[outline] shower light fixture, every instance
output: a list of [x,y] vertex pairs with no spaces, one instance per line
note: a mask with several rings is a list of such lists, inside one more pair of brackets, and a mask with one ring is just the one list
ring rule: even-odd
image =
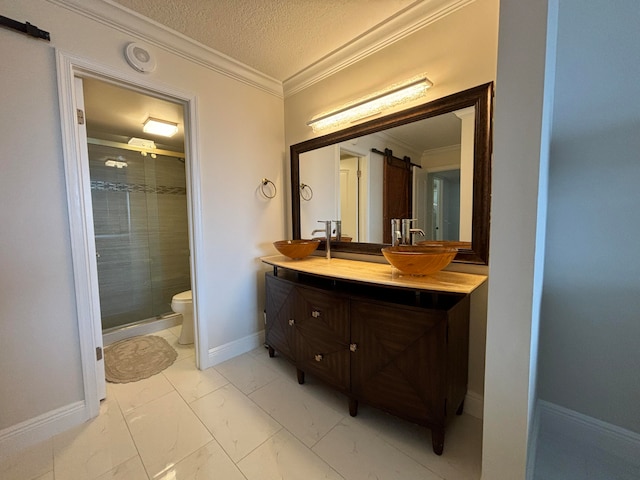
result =
[[425,76],[421,76],[409,80],[400,84],[393,85],[386,89],[365,97],[350,104],[344,106],[336,110],[317,116],[307,123],[315,132],[344,125],[348,123],[352,123],[360,119],[372,116],[378,114],[384,110],[403,104],[421,97],[434,84]]
[[171,137],[177,133],[178,129],[178,124],[171,122],[150,117],[143,123],[143,132],[167,137]]
[[142,149],[152,150],[156,148],[155,142],[151,140],[134,137],[132,137],[127,143],[132,146],[135,147]]

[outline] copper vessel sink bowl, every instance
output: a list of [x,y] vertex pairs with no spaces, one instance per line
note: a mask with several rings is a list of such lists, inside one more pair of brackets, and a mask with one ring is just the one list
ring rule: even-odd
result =
[[273,244],[278,251],[283,255],[293,259],[301,259],[313,253],[318,247],[320,243],[320,239],[312,239],[308,240],[302,239],[296,240],[283,240],[274,242]]
[[457,248],[445,246],[417,245],[400,245],[382,248],[382,253],[388,262],[402,273],[416,276],[433,274],[441,270],[450,264],[457,252]]

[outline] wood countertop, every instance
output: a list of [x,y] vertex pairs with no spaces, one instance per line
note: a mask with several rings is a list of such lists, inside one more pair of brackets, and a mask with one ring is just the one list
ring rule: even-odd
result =
[[308,274],[331,278],[409,289],[464,294],[470,294],[486,280],[488,276],[482,275],[445,271],[441,271],[435,274],[422,276],[415,276],[402,274],[390,264],[386,264],[336,258],[326,259],[325,257],[311,256],[298,260],[294,260],[282,255],[260,257],[261,262],[277,267]]

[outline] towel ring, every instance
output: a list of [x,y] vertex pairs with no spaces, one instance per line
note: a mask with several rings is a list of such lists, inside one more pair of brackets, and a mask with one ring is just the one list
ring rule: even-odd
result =
[[[308,201],[312,199],[313,197],[313,191],[309,185],[302,183],[300,185],[300,195],[303,200]],[[309,191],[306,194],[305,191]]]
[[[275,197],[277,193],[277,189],[274,183],[270,180],[266,178],[262,178],[261,184],[260,188],[262,193],[266,198],[271,199]],[[272,194],[267,193],[267,191],[265,191],[265,187],[270,184],[271,185],[273,190]]]

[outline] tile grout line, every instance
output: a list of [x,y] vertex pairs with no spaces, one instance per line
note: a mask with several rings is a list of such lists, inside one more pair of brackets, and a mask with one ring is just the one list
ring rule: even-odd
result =
[[[126,416],[121,407],[119,401],[114,392],[113,396],[116,404],[119,410],[128,432],[132,442],[134,446],[139,460],[142,465],[148,480],[152,478],[144,462],[143,462],[139,448],[132,433],[130,428],[129,423],[126,418]],[[112,471],[119,466],[119,465],[110,470]]]

